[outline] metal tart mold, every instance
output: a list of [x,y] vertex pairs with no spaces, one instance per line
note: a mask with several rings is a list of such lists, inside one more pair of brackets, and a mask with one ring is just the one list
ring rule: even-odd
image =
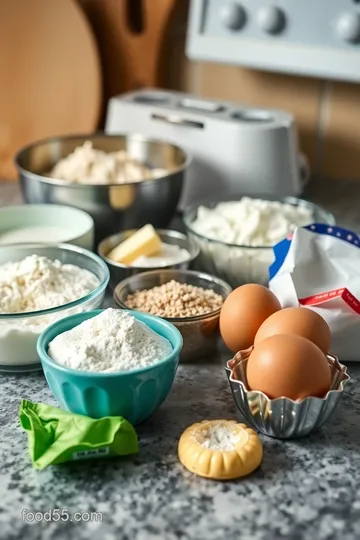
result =
[[342,395],[345,385],[350,379],[346,367],[339,362],[336,356],[330,354],[326,355],[331,372],[331,382],[330,389],[323,398],[315,397],[308,397],[302,400],[295,401],[285,397],[271,399],[262,392],[249,389],[246,375],[247,363],[253,347],[239,352],[232,359],[228,361],[225,369],[236,406],[251,427],[268,436],[283,439],[288,439],[304,437],[315,431],[325,424],[331,417]]

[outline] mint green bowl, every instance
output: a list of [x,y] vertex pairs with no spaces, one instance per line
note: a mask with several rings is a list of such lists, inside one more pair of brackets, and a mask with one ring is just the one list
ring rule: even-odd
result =
[[67,368],[52,360],[47,353],[49,343],[58,335],[73,328],[86,320],[98,315],[102,310],[94,310],[89,312],[72,315],[54,323],[45,330],[40,336],[37,343],[37,349],[46,379],[54,396],[63,408],[72,412],[96,418],[108,416],[122,416],[133,424],[137,424],[145,420],[161,405],[168,395],[174,381],[179,361],[179,357],[182,346],[182,338],[180,332],[170,323],[160,318],[147,314],[132,311],[128,312],[160,335],[169,340],[173,348],[172,353],[166,358],[148,367],[121,372],[102,373],[88,372]]
[[29,243],[55,244],[64,243],[68,243],[91,251],[94,246],[94,222],[91,216],[85,212],[76,208],[68,206],[53,204],[33,204],[25,205],[21,205],[11,206],[0,208],[0,245],[7,245]]

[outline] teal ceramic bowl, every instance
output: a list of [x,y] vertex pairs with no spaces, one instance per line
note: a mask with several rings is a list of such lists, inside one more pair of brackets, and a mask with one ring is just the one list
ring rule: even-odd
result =
[[37,348],[47,382],[59,404],[65,409],[75,413],[97,418],[108,416],[122,416],[133,424],[138,424],[150,416],[165,401],[174,381],[179,361],[179,357],[182,346],[182,338],[180,332],[170,323],[157,317],[139,312],[129,311],[136,319],[144,323],[157,333],[170,341],[174,351],[166,358],[148,367],[124,372],[100,373],[88,372],[70,369],[59,364],[51,359],[47,353],[49,343],[58,335],[73,328],[86,320],[98,315],[103,310],[96,310],[88,312],[72,315],[61,320],[48,327],[40,336],[37,343]]

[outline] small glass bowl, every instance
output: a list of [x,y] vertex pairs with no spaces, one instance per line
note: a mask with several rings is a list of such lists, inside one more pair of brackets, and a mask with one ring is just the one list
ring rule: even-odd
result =
[[40,334],[47,326],[60,319],[71,314],[92,310],[100,306],[104,298],[106,288],[109,281],[109,271],[104,261],[98,256],[87,250],[67,244],[48,245],[40,244],[17,244],[0,247],[0,265],[10,262],[19,261],[30,255],[44,256],[52,260],[58,260],[63,264],[72,264],[92,272],[99,280],[99,285],[87,295],[66,304],[47,309],[30,312],[23,312],[7,314],[0,313],[0,338],[1,356],[0,371],[15,372],[42,369],[36,349],[36,343]]
[[[117,285],[114,291],[114,299],[117,305],[123,309],[129,309],[126,303],[126,299],[129,294],[134,294],[137,290],[150,289],[159,286],[172,280],[182,283],[188,284],[206,289],[211,289],[216,293],[221,295],[225,300],[232,290],[230,286],[222,280],[208,274],[187,270],[157,270],[134,275],[124,280]],[[180,318],[164,318],[178,328],[183,337],[183,347],[181,355],[181,360],[186,361],[203,356],[216,349],[218,340],[218,326],[220,314],[220,308],[211,312],[202,315]]]
[[136,274],[157,269],[177,269],[186,270],[198,255],[200,250],[196,243],[185,235],[177,231],[161,229],[155,229],[163,243],[177,246],[182,249],[186,249],[189,253],[189,256],[181,262],[168,264],[161,267],[157,267],[131,266],[115,262],[107,257],[110,251],[136,232],[136,229],[121,232],[103,239],[98,246],[98,253],[106,263],[110,271],[110,285],[114,287],[121,281],[126,278]]
[[[246,283],[257,283],[267,286],[269,278],[268,270],[274,259],[273,248],[268,246],[243,246],[224,242],[207,237],[198,233],[192,228],[192,224],[195,220],[200,206],[204,206],[211,209],[215,207],[221,202],[228,202],[242,199],[234,196],[230,199],[214,201],[204,201],[188,208],[184,211],[183,219],[188,235],[200,247],[200,254],[195,263],[196,269],[214,274],[227,281],[234,288]],[[267,196],[257,198],[306,207],[312,211],[315,222],[335,225],[335,217],[331,213],[308,201],[292,197],[277,199]]]

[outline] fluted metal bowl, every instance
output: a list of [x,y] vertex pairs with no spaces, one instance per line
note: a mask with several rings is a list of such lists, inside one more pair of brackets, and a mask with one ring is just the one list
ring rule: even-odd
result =
[[248,351],[240,351],[233,359],[228,361],[225,369],[236,406],[249,424],[263,434],[280,439],[288,439],[304,437],[317,430],[330,419],[341,397],[345,385],[350,379],[345,366],[341,364],[335,356],[328,354],[327,358],[332,375],[330,389],[324,398],[310,397],[297,401],[286,398],[269,399],[263,392],[248,390],[246,371],[248,354],[241,354]]
[[[63,204],[79,208],[89,213],[94,218],[96,241],[123,230],[137,228],[149,223],[159,228],[167,228],[176,210],[182,190],[184,174],[190,162],[188,154],[180,148],[167,142],[151,140],[140,135],[110,135],[99,133],[99,134],[50,138],[30,145],[22,149],[14,159],[19,173],[21,189],[24,199],[29,203],[50,203]],[[59,160],[67,156],[86,141],[91,141],[94,148],[108,152],[125,150],[130,157],[151,168],[167,170],[164,176],[134,183],[118,184],[77,184],[49,177],[49,172]]]

